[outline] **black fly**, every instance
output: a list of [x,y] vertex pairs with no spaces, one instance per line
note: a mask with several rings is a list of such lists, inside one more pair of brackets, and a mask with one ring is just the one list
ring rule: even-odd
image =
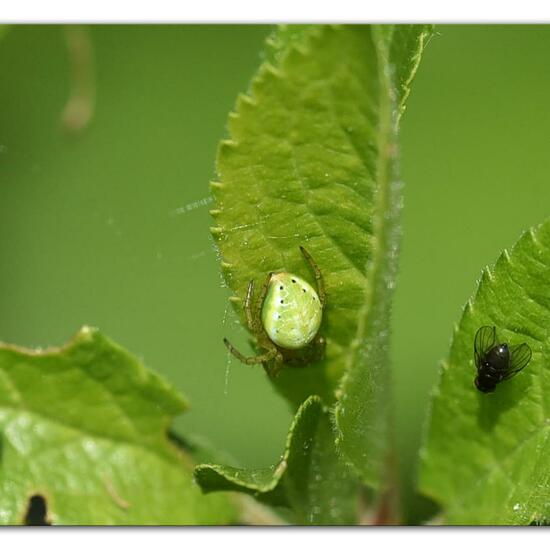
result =
[[493,392],[497,384],[512,377],[519,372],[529,363],[532,353],[530,348],[526,343],[510,346],[506,343],[497,343],[496,328],[489,326],[482,326],[476,333],[474,345],[475,362],[477,370],[477,375],[475,379],[475,384],[478,390],[485,393]]

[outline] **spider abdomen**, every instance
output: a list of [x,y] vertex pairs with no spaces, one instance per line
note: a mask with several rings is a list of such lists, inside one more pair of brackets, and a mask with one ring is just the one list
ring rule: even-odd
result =
[[322,305],[316,292],[311,285],[301,278],[293,274],[282,272],[272,275],[262,309],[261,316],[263,326],[270,340],[282,348],[289,349],[299,349],[309,344],[315,337],[319,329],[322,318]]

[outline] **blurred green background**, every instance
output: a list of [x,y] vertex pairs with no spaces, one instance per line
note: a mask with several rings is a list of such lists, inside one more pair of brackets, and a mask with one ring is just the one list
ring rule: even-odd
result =
[[[61,116],[71,85],[65,29],[58,26],[13,26],[0,40],[0,161],[0,340],[33,347],[63,344],[82,324],[94,325],[171,380],[189,399],[193,408],[175,422],[179,431],[202,435],[246,466],[267,466],[280,455],[291,416],[283,400],[275,394],[261,368],[249,368],[228,360],[222,336],[243,342],[244,335],[228,306],[209,230],[208,181],[213,178],[217,142],[224,134],[227,115],[240,91],[244,91],[259,62],[259,51],[270,27],[252,26],[99,26],[90,28],[97,83],[95,115],[82,135],[69,135],[62,130]],[[430,390],[437,378],[438,363],[446,354],[453,329],[484,265],[494,262],[501,249],[512,245],[522,230],[543,220],[550,211],[549,171],[550,26],[439,26],[425,53],[402,123],[402,177],[406,184],[401,267],[394,310],[393,349],[397,434],[404,483],[403,500],[409,522],[423,520],[428,509],[413,493],[416,455]]]

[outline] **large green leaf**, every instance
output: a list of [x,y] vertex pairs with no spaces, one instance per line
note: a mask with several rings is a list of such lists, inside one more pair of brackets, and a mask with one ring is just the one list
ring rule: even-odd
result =
[[391,424],[390,419],[391,401],[388,358],[391,304],[397,269],[399,237],[399,214],[401,198],[397,167],[397,130],[398,118],[408,94],[411,80],[416,70],[426,36],[431,30],[422,26],[407,26],[399,27],[388,26],[374,28],[372,32],[377,46],[380,88],[376,106],[379,117],[376,132],[375,184],[372,200],[372,249],[367,264],[364,301],[359,311],[356,336],[350,348],[347,370],[343,378],[335,410],[336,424],[339,433],[338,444],[343,454],[361,476],[364,482],[376,487],[392,484],[394,458],[390,453]]
[[378,113],[376,108],[379,84],[377,60],[370,27],[304,26],[290,32],[284,28],[271,40],[272,48],[278,48],[260,68],[252,83],[249,95],[240,97],[235,111],[229,118],[230,139],[221,143],[217,163],[219,182],[211,184],[217,207],[212,211],[217,223],[213,233],[221,253],[226,281],[236,296],[233,301],[242,317],[242,303],[249,280],[263,281],[268,271],[287,270],[311,280],[311,275],[298,248],[301,244],[308,249],[323,273],[328,299],[321,331],[328,341],[325,360],[301,369],[284,369],[275,384],[297,406],[310,395],[317,394],[328,402],[334,402],[334,392],[345,369],[357,327],[358,315],[365,298],[366,266],[371,249],[375,148]]
[[378,124],[376,130],[376,148],[374,193],[371,201],[372,221],[371,252],[367,262],[364,301],[358,315],[356,336],[348,351],[347,369],[340,385],[335,413],[339,449],[365,483],[378,488],[383,487],[392,493],[396,482],[391,442],[391,404],[389,358],[390,319],[392,298],[396,280],[399,242],[401,195],[397,163],[397,134],[399,118],[405,107],[405,103],[425,45],[432,32],[432,26],[412,25],[373,27],[372,32],[377,48],[379,71],[379,94],[377,98]]
[[172,417],[186,409],[185,401],[177,392],[125,351],[95,330],[85,327],[64,348],[33,352],[5,344],[0,347],[0,524],[22,524],[28,515],[30,501],[45,501],[47,522],[55,524],[198,524],[227,523],[234,518],[233,507],[220,495],[204,497],[194,483],[189,459],[167,441],[167,431]]
[[[547,359],[550,353],[550,220],[542,225],[525,233],[509,253],[504,251],[493,269],[484,269],[476,294],[466,305],[459,325],[454,334],[449,357],[443,366],[439,383],[433,398],[428,430],[423,450],[420,483],[421,490],[443,504],[446,520],[453,524],[525,524],[550,518],[550,374]],[[476,331],[483,325],[495,326],[500,340],[515,344],[526,342],[534,352],[530,364],[514,378],[500,383],[493,394],[480,393],[473,385],[475,374],[473,347]]]
[[229,120],[230,138],[220,145],[217,164],[219,180],[211,185],[217,205],[212,213],[218,225],[211,229],[221,252],[224,277],[235,295],[232,300],[243,320],[242,303],[250,280],[262,281],[268,271],[284,270],[311,278],[298,247],[304,245],[319,265],[325,281],[327,300],[321,332],[327,341],[325,358],[303,368],[285,368],[273,383],[296,406],[313,393],[321,396],[326,403],[334,404],[337,399],[336,424],[341,452],[366,482],[379,486],[387,456],[389,395],[387,359],[391,297],[395,282],[400,194],[396,171],[397,146],[396,141],[397,121],[430,28],[419,26],[301,26],[280,28],[270,40],[265,60],[253,81],[248,96],[241,96]]
[[285,450],[279,462],[270,468],[260,469],[243,469],[213,464],[204,464],[197,467],[195,471],[196,478],[205,491],[232,490],[252,494],[259,500],[275,506],[288,506],[294,511],[294,522],[301,524],[352,524],[356,522],[357,513],[355,507],[357,496],[356,482],[350,477],[339,460],[334,445],[330,443],[332,439],[329,416],[318,397],[312,396],[299,408],[289,432]]

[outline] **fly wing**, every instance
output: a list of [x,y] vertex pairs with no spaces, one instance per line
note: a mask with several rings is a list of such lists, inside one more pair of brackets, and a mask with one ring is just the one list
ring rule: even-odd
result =
[[528,344],[522,342],[522,344],[510,347],[510,364],[509,369],[504,376],[502,380],[507,380],[512,377],[523,369],[529,362],[532,356],[532,352]]
[[474,347],[476,366],[479,370],[482,358],[495,344],[496,340],[496,328],[493,326],[482,326],[477,332],[475,336]]

